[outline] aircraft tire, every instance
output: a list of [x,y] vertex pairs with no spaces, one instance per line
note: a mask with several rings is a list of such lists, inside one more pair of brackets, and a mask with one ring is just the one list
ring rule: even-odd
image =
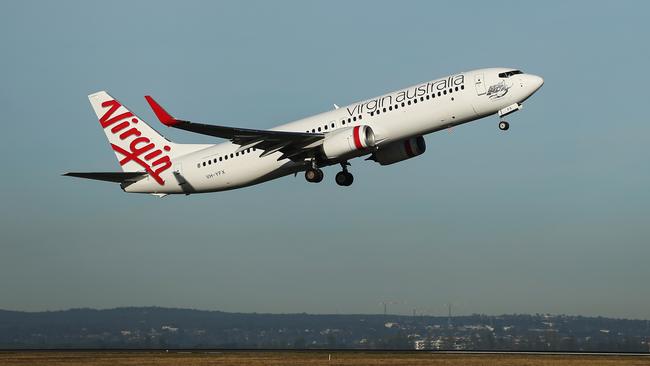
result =
[[335,179],[336,183],[340,186],[350,186],[353,182],[354,178],[352,174],[351,173],[344,171],[340,171],[342,172],[337,173],[335,177]]
[[305,171],[305,179],[309,182],[314,183],[318,183],[322,181],[324,176],[324,172],[320,169],[309,169]]

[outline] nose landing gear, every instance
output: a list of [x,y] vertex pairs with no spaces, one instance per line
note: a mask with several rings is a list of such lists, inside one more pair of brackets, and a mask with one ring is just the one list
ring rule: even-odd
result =
[[[522,104],[520,103],[515,103],[511,105],[498,111],[498,115],[500,119],[515,112],[522,109]],[[505,131],[509,129],[509,123],[503,120],[501,121],[500,121],[498,126],[500,130]]]
[[340,186],[349,186],[353,183],[354,179],[354,178],[352,174],[348,172],[347,168],[350,164],[347,162],[343,162],[342,164],[341,162],[342,171],[336,174],[335,179],[336,183]]

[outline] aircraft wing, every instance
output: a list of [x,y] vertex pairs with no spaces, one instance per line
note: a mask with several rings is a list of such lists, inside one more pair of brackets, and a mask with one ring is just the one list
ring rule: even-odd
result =
[[296,161],[300,161],[313,156],[316,152],[314,148],[320,146],[324,137],[323,133],[307,133],[283,131],[249,129],[214,125],[198,123],[176,119],[168,113],[150,96],[145,96],[145,98],[161,123],[167,126],[206,135],[227,139],[240,146],[237,152],[251,148],[263,150],[262,157],[279,151],[283,154],[277,160],[287,158]]

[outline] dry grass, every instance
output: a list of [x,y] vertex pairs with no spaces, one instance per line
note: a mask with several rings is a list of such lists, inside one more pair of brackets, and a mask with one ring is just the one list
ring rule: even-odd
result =
[[41,365],[56,366],[74,366],[78,365],[91,366],[132,366],[155,365],[172,366],[189,365],[193,366],[214,365],[227,365],[231,366],[246,365],[260,366],[327,365],[353,365],[357,366],[372,365],[404,365],[415,366],[422,365],[449,366],[453,365],[472,366],[540,366],[565,365],[576,366],[650,365],[650,357],[634,356],[611,356],[569,355],[565,356],[549,355],[519,355],[515,354],[503,355],[434,354],[430,353],[348,352],[331,353],[332,359],[328,361],[329,352],[216,352],[212,353],[150,352],[0,352],[0,366],[37,366]]

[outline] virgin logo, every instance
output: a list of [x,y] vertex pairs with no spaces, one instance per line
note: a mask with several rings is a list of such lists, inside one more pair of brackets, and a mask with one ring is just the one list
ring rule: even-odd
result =
[[141,131],[137,127],[138,120],[130,111],[114,116],[114,113],[122,106],[117,100],[110,100],[102,103],[101,106],[105,108],[109,108],[99,120],[102,127],[106,129],[112,126],[110,132],[117,136],[127,144],[128,142],[128,150],[112,143],[111,146],[113,150],[124,156],[118,163],[122,166],[132,161],[142,166],[153,179],[161,185],[165,183],[160,174],[172,167],[170,157],[162,151],[170,152],[171,147],[167,145],[163,146],[161,151],[150,139],[142,135]]

